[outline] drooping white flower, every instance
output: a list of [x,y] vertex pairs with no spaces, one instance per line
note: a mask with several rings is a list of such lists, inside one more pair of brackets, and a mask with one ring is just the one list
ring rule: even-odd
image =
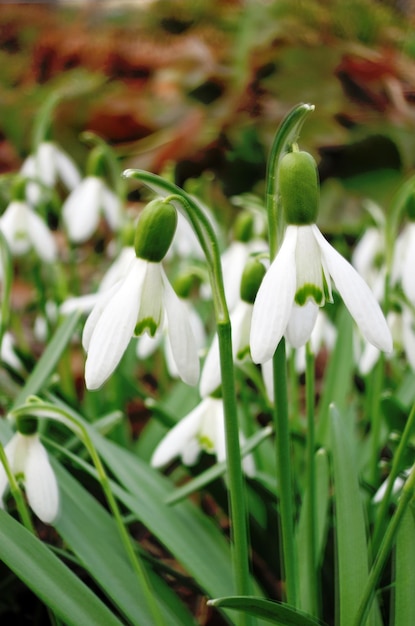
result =
[[89,239],[94,233],[98,226],[101,214],[103,214],[112,230],[117,230],[121,225],[122,217],[121,202],[117,195],[111,191],[103,180],[97,176],[88,176],[69,194],[64,203],[62,209],[63,218],[68,234],[69,239],[75,243],[82,243]]
[[195,385],[199,376],[199,361],[197,347],[184,304],[177,295],[168,280],[161,263],[167,252],[173,239],[177,222],[177,212],[174,206],[167,200],[156,198],[145,207],[141,213],[136,228],[134,243],[135,256],[130,262],[127,272],[119,282],[104,291],[95,305],[84,326],[82,341],[84,347],[88,354],[85,369],[86,386],[90,389],[96,389],[101,386],[117,366],[133,335],[139,336],[145,332],[153,336],[162,330],[166,321],[174,360],[180,376],[187,384]]
[[23,368],[22,364],[15,352],[15,342],[13,337],[10,332],[5,332],[3,336],[0,351],[0,355],[1,361],[16,371],[21,371]]
[[72,190],[80,183],[81,177],[78,169],[71,157],[53,142],[45,141],[40,144],[35,154],[28,157],[24,162],[21,168],[21,174],[30,180],[26,187],[26,196],[29,203],[33,206],[39,203],[44,192],[43,186],[52,189],[60,179],[68,190]]
[[[185,465],[191,466],[196,463],[202,451],[215,455],[219,463],[226,460],[226,452],[223,401],[217,398],[209,397],[203,399],[199,405],[177,423],[166,435],[157,446],[151,458],[151,466],[162,469],[177,457],[181,457],[182,461]],[[248,454],[243,460],[243,467],[246,474],[252,476],[255,470],[252,457]],[[244,437],[240,433],[240,442],[244,444]]]
[[394,249],[394,259],[392,271],[392,281],[395,283],[400,282],[405,295],[411,304],[415,306],[415,282],[414,278],[415,256],[415,222],[410,220],[404,228],[396,241]]
[[53,235],[42,219],[29,205],[22,201],[18,200],[13,200],[8,206],[0,219],[0,229],[4,235],[10,248],[12,254],[16,256],[23,255],[33,249],[40,258],[47,262],[53,262],[57,256],[57,248]]
[[[36,515],[45,523],[52,524],[59,514],[59,492],[55,475],[49,461],[46,449],[41,442],[37,433],[27,435],[17,432],[5,447],[5,452],[11,469],[16,478],[23,478],[28,503]],[[4,466],[0,463],[0,497],[2,505],[8,481]]]
[[96,389],[101,386],[117,366],[133,335],[148,332],[153,336],[162,327],[166,315],[170,342],[174,358],[180,377],[190,385],[196,384],[199,376],[199,362],[196,344],[183,303],[178,297],[171,286],[160,263],[151,262],[134,257],[124,278],[101,295],[86,322],[83,333],[83,345],[88,354],[85,369],[86,384],[89,389]]
[[[331,278],[366,340],[389,354],[392,350],[392,337],[380,307],[368,286],[352,266],[325,239],[315,224],[307,224],[299,226],[288,224],[282,246],[265,276],[258,293],[254,306],[251,334],[251,351],[254,362],[264,362],[272,357],[281,338],[288,330],[290,343],[295,347],[302,345],[309,339],[317,316],[318,307],[323,306],[327,297],[331,299]],[[288,329],[292,315],[303,314],[302,323]]]

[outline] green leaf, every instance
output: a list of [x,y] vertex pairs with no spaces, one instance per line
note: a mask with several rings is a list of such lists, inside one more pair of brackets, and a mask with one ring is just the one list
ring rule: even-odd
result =
[[122,624],[94,593],[37,538],[30,533],[20,524],[4,511],[0,510],[0,558],[51,610],[69,626],[90,626],[95,623],[104,626],[122,626]]
[[[327,453],[321,449],[315,454],[316,488],[316,520],[317,524],[316,533],[317,553],[314,561],[318,564],[322,562],[327,526],[327,515],[329,500],[329,473]],[[300,519],[298,527],[297,536],[298,553],[301,557],[298,564],[299,572],[299,584],[300,606],[303,610],[309,611],[313,605],[313,600],[310,594],[312,587],[309,583],[309,576],[308,553],[307,544],[309,535],[307,525],[308,515],[309,495],[306,491],[301,510]]]
[[56,366],[62,354],[73,335],[75,329],[80,317],[80,312],[75,312],[68,316],[59,327],[28,378],[24,386],[15,399],[12,408],[15,408],[25,403],[28,397],[37,393],[40,391],[56,368]]
[[217,598],[208,602],[211,606],[228,608],[238,610],[266,620],[278,626],[321,626],[321,622],[309,615],[290,606],[277,603],[257,597],[243,596],[231,596],[225,597]]
[[341,411],[346,408],[351,386],[355,364],[353,349],[353,324],[351,316],[345,307],[342,307],[336,319],[336,325],[338,329],[338,334],[335,347],[330,358],[324,380],[323,390],[318,409],[318,427],[316,435],[319,444],[325,446],[328,442],[330,426],[330,404],[333,403]]
[[405,513],[401,521],[397,535],[395,558],[395,579],[394,602],[394,618],[390,623],[399,626],[413,626],[415,623],[415,603],[413,597],[415,586],[415,570],[414,566],[415,558],[415,514],[414,507],[411,505]]
[[[351,438],[350,427],[336,408],[332,405],[331,410],[332,459],[335,491],[336,541],[338,572],[339,626],[352,626],[362,593],[368,579],[368,554],[364,513],[356,466],[353,443]],[[374,622],[369,620],[368,625]]]
[[[56,463],[54,467],[58,479],[61,496],[61,513],[55,525],[59,533],[88,572],[96,581],[122,613],[126,616],[131,624],[138,626],[152,623],[153,618],[147,606],[145,595],[137,583],[137,579],[126,556],[115,522],[106,510],[69,474]],[[195,622],[178,598],[161,578],[148,569],[147,574],[159,600],[166,623],[172,626],[192,626]]]

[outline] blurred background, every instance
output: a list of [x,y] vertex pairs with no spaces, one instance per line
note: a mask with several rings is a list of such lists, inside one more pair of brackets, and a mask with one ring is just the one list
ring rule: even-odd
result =
[[177,183],[207,176],[215,193],[228,197],[254,191],[262,193],[268,151],[281,118],[298,102],[310,102],[317,108],[304,127],[300,144],[317,158],[323,185],[322,222],[330,229],[346,223],[352,228],[359,211],[352,199],[356,193],[384,203],[415,164],[415,2],[408,0],[153,0],[84,2],[1,2],[0,7],[0,173],[16,171],[33,148],[33,122],[40,107],[54,91],[60,95],[51,126],[51,135],[83,168],[88,148],[78,139],[84,130],[95,132],[111,145],[124,167],[138,167],[159,173],[173,164]]

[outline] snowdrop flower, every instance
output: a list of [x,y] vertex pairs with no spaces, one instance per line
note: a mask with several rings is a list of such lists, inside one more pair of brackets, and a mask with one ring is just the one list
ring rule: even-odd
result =
[[3,336],[0,351],[0,355],[1,361],[11,368],[16,371],[22,371],[23,367],[21,362],[17,356],[14,350],[15,344],[13,337],[10,332],[5,332]]
[[385,352],[392,352],[392,337],[380,307],[367,284],[350,264],[325,239],[315,223],[319,202],[316,164],[309,154],[302,152],[292,152],[284,156],[280,164],[279,176],[281,201],[285,211],[287,227],[281,247],[265,276],[257,295],[254,306],[251,330],[251,352],[254,362],[261,363],[271,359],[284,333],[293,347],[299,347],[308,341],[315,323],[319,307],[323,306],[326,300],[331,300],[331,280],[333,280],[345,304],[366,340]]
[[26,203],[20,200],[13,200],[8,206],[0,219],[0,229],[4,235],[10,248],[12,254],[16,256],[21,256],[34,249],[39,258],[46,262],[53,262],[57,256],[57,250],[55,241],[51,232],[40,216]]
[[174,235],[177,216],[176,209],[165,200],[155,199],[143,211],[138,222],[135,241],[135,256],[131,261],[124,277],[111,288],[103,292],[90,314],[84,327],[82,340],[84,348],[88,354],[85,369],[86,386],[90,389],[96,389],[102,385],[115,369],[134,334],[138,336],[145,332],[153,336],[163,327],[166,317],[173,356],[181,378],[187,383],[192,385],[196,384],[199,376],[199,360],[195,341],[183,303],[178,297],[169,282],[161,264]]
[[[218,462],[226,461],[226,451],[223,402],[220,398],[207,397],[202,400],[200,404],[174,426],[161,441],[156,448],[151,459],[151,465],[156,468],[163,468],[177,457],[181,457],[182,461],[185,465],[192,466],[196,463],[202,451],[215,455]],[[243,467],[246,475],[253,476],[255,471],[252,457],[248,455],[243,458]],[[242,445],[245,441],[241,433],[240,438]]]
[[[35,179],[29,181],[26,188],[26,196],[29,203],[33,206],[39,203],[43,194],[42,185],[49,188],[53,188],[60,179],[68,190],[72,190],[80,183],[81,177],[77,167],[71,157],[57,145],[50,141],[43,141],[39,146],[35,154],[28,157],[24,162],[20,171],[23,176],[30,179]],[[36,183],[37,178],[41,184]]]
[[[50,524],[57,518],[59,510],[59,492],[55,474],[50,464],[46,450],[41,442],[37,433],[25,434],[17,432],[5,447],[5,451],[11,470],[16,477],[23,479],[27,498],[30,506],[39,519],[45,523]],[[4,466],[0,463],[0,498],[3,505],[3,500],[8,484],[8,479]]]
[[[265,273],[265,267],[258,259],[254,258],[249,260],[245,266],[239,288],[240,292],[239,301],[236,305],[231,313],[230,317],[232,332],[232,344],[233,358],[234,362],[241,362],[246,358],[250,356],[250,350],[249,343],[253,304],[258,288]],[[221,383],[219,346],[218,337],[219,336],[215,335],[205,361],[200,382],[200,392],[203,397],[212,394]]]
[[[399,476],[398,475],[393,484],[392,491],[392,495],[395,496],[399,493],[404,485],[406,480],[410,473],[410,469],[408,469],[403,472],[403,474]],[[376,492],[373,497],[373,503],[378,504],[382,501],[385,495],[388,484],[388,479],[386,479],[380,486]]]
[[62,208],[63,219],[67,230],[69,239],[75,243],[82,243],[89,239],[94,233],[98,226],[101,214],[103,213],[111,229],[116,231],[121,225],[122,217],[121,202],[117,195],[110,190],[106,184],[100,177],[91,175],[86,177],[68,196],[65,201]]
[[397,239],[395,247],[395,255],[392,272],[392,282],[400,282],[404,293],[411,304],[415,306],[415,282],[414,278],[415,256],[415,221],[409,221]]

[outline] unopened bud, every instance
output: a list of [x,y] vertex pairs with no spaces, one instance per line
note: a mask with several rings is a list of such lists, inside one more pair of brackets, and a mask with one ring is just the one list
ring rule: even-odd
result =
[[254,303],[258,290],[266,271],[264,266],[258,258],[253,258],[248,261],[243,272],[241,281],[240,294],[242,300],[250,304]]

